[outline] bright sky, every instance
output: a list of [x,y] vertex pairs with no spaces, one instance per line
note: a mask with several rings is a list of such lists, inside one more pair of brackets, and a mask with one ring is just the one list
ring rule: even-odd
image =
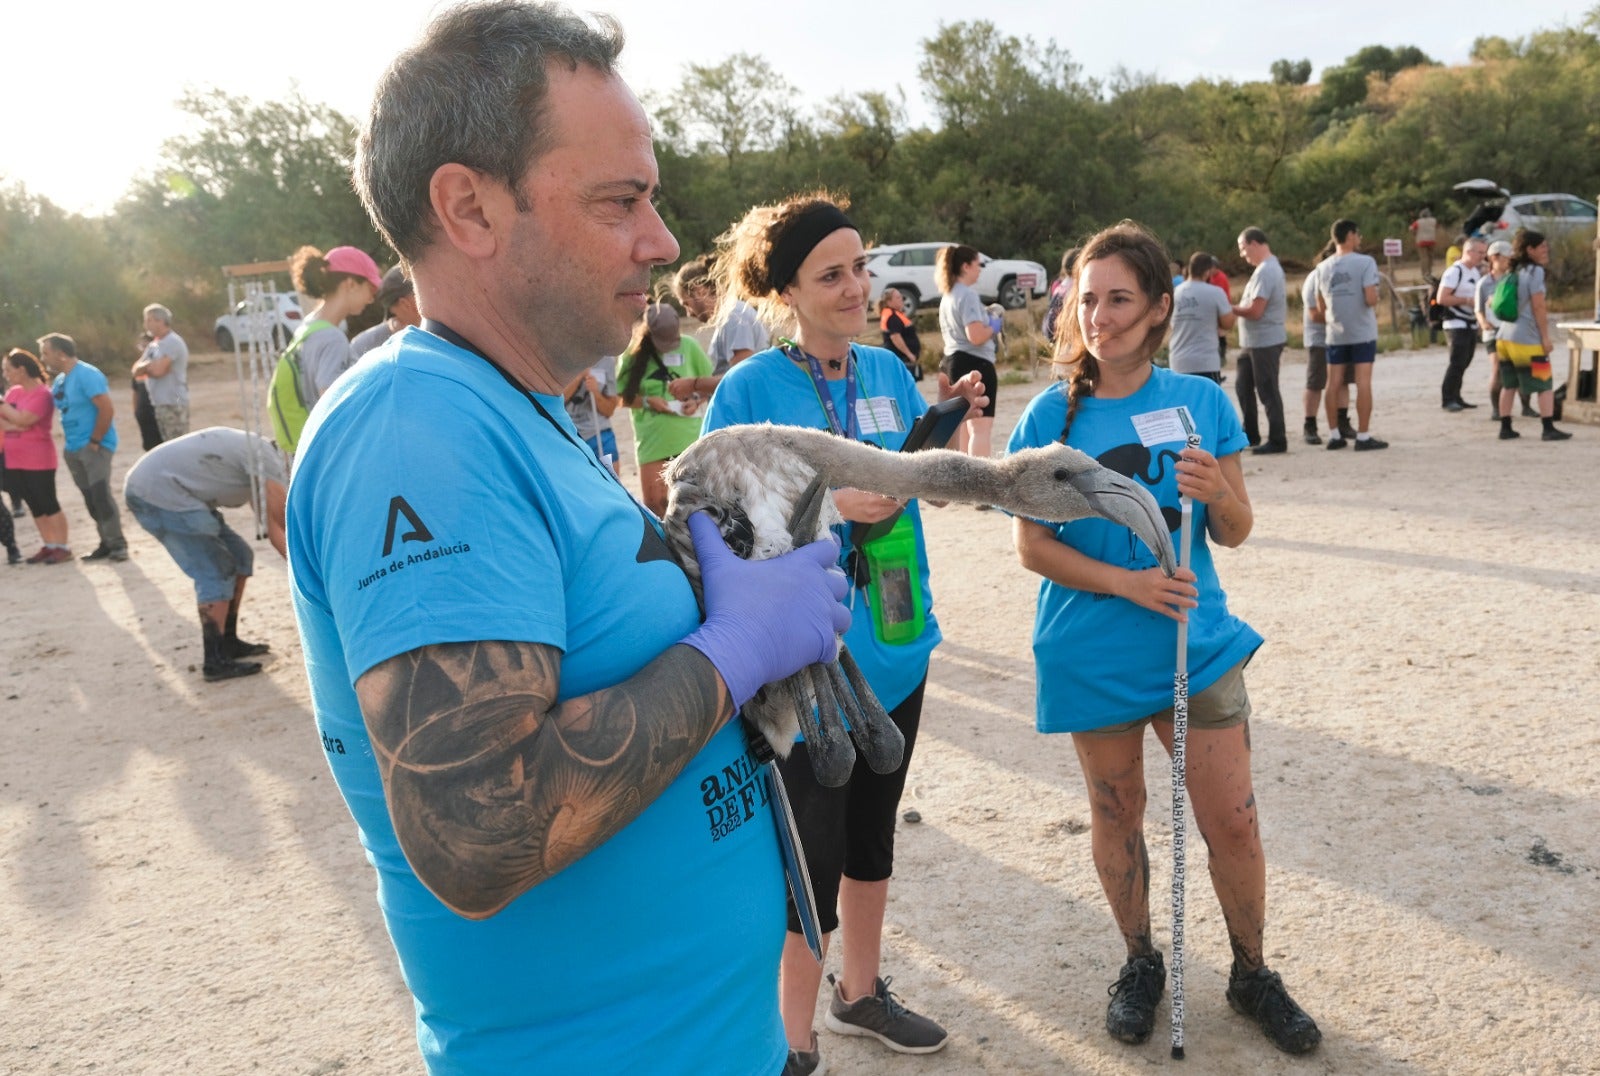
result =
[[[814,105],[839,92],[903,89],[913,123],[931,121],[916,75],[922,42],[943,24],[987,18],[1007,34],[1055,40],[1092,76],[1105,77],[1120,67],[1181,83],[1200,77],[1244,81],[1265,78],[1274,58],[1311,59],[1314,78],[1366,44],[1417,45],[1437,60],[1462,63],[1480,32],[1514,36],[1580,21],[1596,0],[1458,0],[1442,5],[1371,0],[1229,0],[1181,5],[1153,0],[989,0],[982,4],[935,0],[897,4],[818,0],[770,5],[742,0],[591,0],[573,7],[608,11],[619,18],[630,41],[623,55],[623,73],[636,90],[666,91],[678,83],[688,63],[716,64],[737,51],[763,55]],[[72,212],[102,213],[111,209],[135,177],[154,168],[162,141],[186,130],[186,117],[173,106],[184,86],[215,87],[262,101],[284,97],[295,83],[308,98],[361,117],[379,73],[448,0],[325,0],[320,5],[220,4],[213,0],[158,0],[149,4],[45,0],[7,4],[8,91],[0,104],[0,182],[19,182]],[[1526,21],[1508,26],[1512,11]]]

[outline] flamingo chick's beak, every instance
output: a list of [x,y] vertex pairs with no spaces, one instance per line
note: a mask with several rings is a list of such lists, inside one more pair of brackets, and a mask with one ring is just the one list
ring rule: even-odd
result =
[[1103,467],[1099,467],[1071,475],[1069,481],[1085,498],[1094,511],[1108,520],[1129,527],[1157,557],[1163,572],[1171,578],[1178,566],[1171,535],[1159,505],[1147,488],[1134,480]]

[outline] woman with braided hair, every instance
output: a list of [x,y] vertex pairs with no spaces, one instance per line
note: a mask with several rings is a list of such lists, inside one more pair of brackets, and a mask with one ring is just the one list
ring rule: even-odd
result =
[[[1249,701],[1242,672],[1263,638],[1228,610],[1206,539],[1234,548],[1246,539],[1254,521],[1239,459],[1247,441],[1234,406],[1216,383],[1155,367],[1151,361],[1170,327],[1173,294],[1167,252],[1149,232],[1127,221],[1097,234],[1080,253],[1076,291],[1063,312],[1054,365],[1061,381],[1031,401],[1009,442],[1011,452],[1060,440],[1148,486],[1176,531],[1180,496],[1193,499],[1193,564],[1169,579],[1127,528],[1098,519],[1056,525],[1015,518],[1013,539],[1022,564],[1043,577],[1036,616],[1037,728],[1044,733],[1071,732],[1089,793],[1094,861],[1128,954],[1111,994],[1105,1025],[1114,1038],[1136,1044],[1150,1037],[1166,977],[1164,959],[1151,938],[1149,866],[1142,828],[1146,797],[1143,756],[1146,725],[1171,752],[1174,654],[1178,621],[1187,622],[1190,685],[1187,783],[1234,954],[1226,1000],[1236,1011],[1253,1017],[1277,1048],[1298,1055],[1316,1047],[1321,1032],[1264,964],[1265,868],[1250,772]],[[1199,434],[1201,448],[1185,447],[1190,431]]]

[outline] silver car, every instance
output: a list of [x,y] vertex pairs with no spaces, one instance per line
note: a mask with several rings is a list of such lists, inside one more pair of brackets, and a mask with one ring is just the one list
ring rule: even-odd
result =
[[1595,232],[1597,225],[1597,208],[1595,204],[1568,193],[1551,193],[1511,195],[1507,190],[1486,179],[1475,179],[1456,184],[1453,189],[1483,196],[1484,200],[1467,219],[1464,229],[1468,234],[1478,234],[1490,240],[1511,238],[1519,228],[1528,228],[1552,236],[1574,231]]

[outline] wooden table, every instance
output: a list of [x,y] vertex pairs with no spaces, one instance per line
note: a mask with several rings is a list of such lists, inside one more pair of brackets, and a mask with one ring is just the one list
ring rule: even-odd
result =
[[1600,400],[1597,396],[1597,368],[1600,364],[1600,322],[1559,322],[1556,328],[1568,334],[1569,368],[1567,382],[1567,395],[1562,414],[1564,420],[1600,424]]

